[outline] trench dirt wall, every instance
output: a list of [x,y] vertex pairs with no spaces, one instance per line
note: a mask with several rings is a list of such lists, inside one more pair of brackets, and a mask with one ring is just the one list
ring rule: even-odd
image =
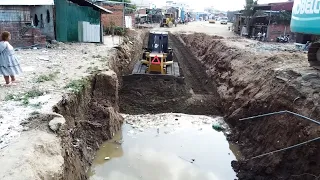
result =
[[124,120],[119,113],[119,97],[118,93],[121,85],[121,78],[123,74],[128,72],[134,61],[136,61],[140,51],[137,50],[142,48],[142,42],[145,35],[145,31],[129,31],[129,34],[124,39],[123,43],[117,47],[114,54],[109,61],[109,66],[111,70],[107,69],[102,72],[97,72],[91,76],[84,78],[81,82],[81,87],[78,92],[65,95],[57,105],[53,107],[53,112],[60,114],[66,119],[66,123],[61,130],[57,132],[62,139],[62,143],[64,162],[64,172],[61,179],[65,180],[84,179],[88,179],[87,172],[91,164],[95,154],[99,147],[103,142],[112,138],[117,131],[119,131]]
[[80,92],[69,96],[61,101],[53,108],[56,113],[63,115],[66,120],[66,125],[64,130],[60,132],[62,139],[62,145],[64,152],[64,176],[62,179],[66,180],[81,179],[87,179],[87,171],[99,146],[105,141],[112,138],[116,132],[120,129],[124,119],[118,114],[118,82],[116,74],[112,71],[106,71],[88,78]]
[[197,58],[198,62],[204,65],[210,80],[217,84],[217,90],[220,96],[222,108],[227,122],[233,127],[233,133],[230,139],[238,144],[244,156],[245,160],[231,163],[238,174],[239,179],[314,179],[320,175],[320,146],[318,141],[314,142],[298,147],[252,160],[250,158],[269,152],[294,145],[320,136],[320,130],[319,126],[305,120],[288,115],[280,115],[257,119],[250,121],[238,121],[242,118],[272,112],[276,112],[282,110],[287,110],[302,114],[311,118],[319,119],[319,86],[318,73],[307,67],[299,67],[299,61],[305,59],[305,55],[297,53],[287,53],[280,52],[272,54],[255,53],[248,48],[242,49],[231,45],[238,40],[223,39],[203,34],[195,34],[189,35],[183,34],[177,36]]

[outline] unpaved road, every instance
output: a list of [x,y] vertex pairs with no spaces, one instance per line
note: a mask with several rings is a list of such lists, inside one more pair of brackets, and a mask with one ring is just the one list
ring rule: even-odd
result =
[[154,30],[159,31],[169,31],[173,33],[192,33],[196,32],[201,33],[205,33],[211,35],[216,35],[226,37],[236,37],[232,32],[228,31],[228,27],[232,25],[230,24],[226,25],[216,24],[209,24],[209,22],[207,21],[200,21],[196,22],[191,22],[185,25],[183,24],[178,24],[177,27],[167,28],[161,28],[158,26],[154,28]]

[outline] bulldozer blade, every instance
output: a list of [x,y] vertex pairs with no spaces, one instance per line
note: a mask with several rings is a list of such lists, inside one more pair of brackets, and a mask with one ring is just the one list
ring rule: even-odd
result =
[[165,76],[169,76],[180,77],[180,71],[179,66],[177,62],[173,62],[171,65],[167,65],[166,69],[166,73],[168,74],[150,74],[146,72],[147,70],[147,66],[142,64],[141,62],[137,62],[134,67],[134,70],[133,68],[132,74],[139,74],[152,75]]
[[123,79],[124,81],[129,80],[153,80],[153,81],[157,79],[168,80],[174,80],[179,83],[184,83],[184,77],[181,77],[180,74],[179,66],[177,62],[175,62],[171,65],[167,67],[167,74],[152,74],[146,73],[147,69],[147,66],[143,65],[141,62],[137,62],[134,67],[132,74],[124,76],[123,75]]
[[180,84],[185,84],[184,79],[184,77],[177,77],[169,75],[153,74],[130,74],[132,75],[123,76],[123,81],[155,81],[159,80],[170,81],[174,81]]

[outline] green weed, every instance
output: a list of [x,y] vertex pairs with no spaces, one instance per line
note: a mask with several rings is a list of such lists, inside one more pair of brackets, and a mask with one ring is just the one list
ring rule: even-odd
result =
[[40,83],[48,81],[53,81],[57,76],[59,72],[55,72],[47,75],[40,75],[36,80],[37,83]]
[[88,83],[89,82],[85,79],[82,79],[78,80],[74,80],[70,82],[70,83],[65,86],[66,89],[70,89],[73,93],[77,93],[83,90],[83,89]]
[[33,99],[33,98],[41,96],[45,94],[46,93],[37,89],[32,89],[32,90],[22,93],[18,94],[14,95],[16,94],[8,94],[5,98],[6,101],[12,100],[15,101],[21,101],[23,105],[28,105],[30,104],[29,99]]
[[97,66],[93,67],[88,67],[86,71],[86,73],[93,73],[99,71],[99,67]]

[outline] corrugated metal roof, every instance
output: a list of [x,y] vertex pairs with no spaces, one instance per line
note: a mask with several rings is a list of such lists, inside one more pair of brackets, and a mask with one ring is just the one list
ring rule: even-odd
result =
[[104,13],[111,14],[112,14],[112,11],[110,11],[100,6],[94,4],[86,0],[68,0],[70,1],[77,4],[81,6],[87,6],[91,7],[96,10]]
[[0,0],[0,5],[54,5],[54,0]]

